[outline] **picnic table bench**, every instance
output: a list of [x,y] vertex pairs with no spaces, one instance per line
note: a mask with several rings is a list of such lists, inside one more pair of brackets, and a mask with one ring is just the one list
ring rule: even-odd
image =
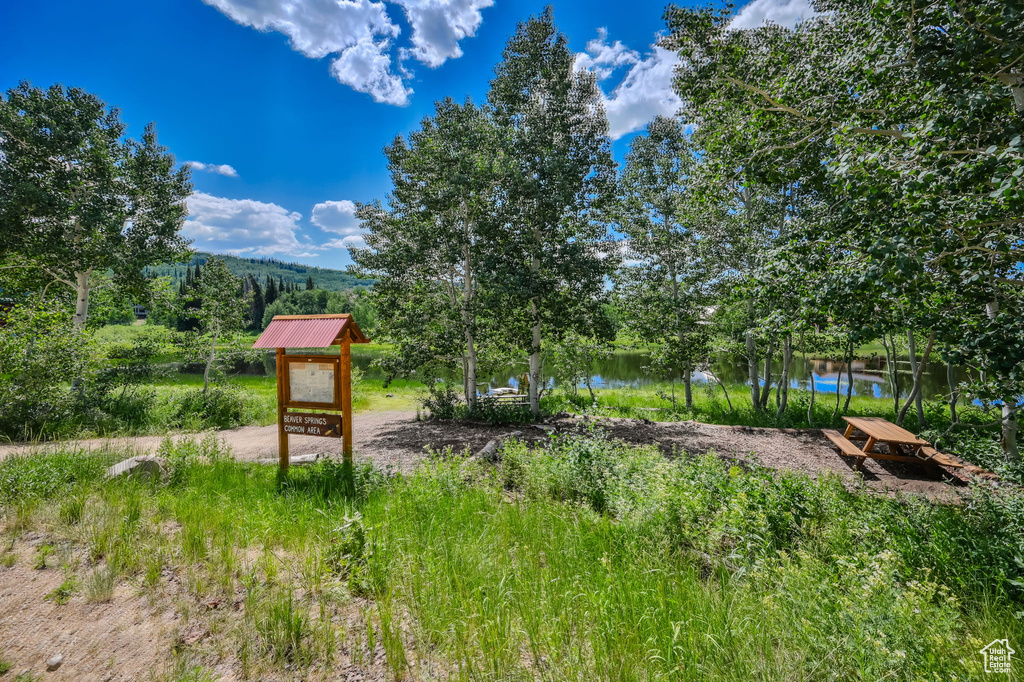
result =
[[487,402],[491,404],[498,405],[529,406],[529,395],[523,394],[493,394],[489,395],[482,395],[478,396],[478,401]]
[[[931,444],[899,426],[879,417],[844,417],[848,425],[844,434],[832,429],[823,430],[824,435],[837,446],[843,455],[857,458],[858,466],[867,458],[917,464],[928,466],[940,465],[961,469],[964,465],[950,457],[937,451]],[[880,443],[887,445],[888,453],[878,452],[875,448]],[[857,441],[864,441],[863,447],[858,445]]]

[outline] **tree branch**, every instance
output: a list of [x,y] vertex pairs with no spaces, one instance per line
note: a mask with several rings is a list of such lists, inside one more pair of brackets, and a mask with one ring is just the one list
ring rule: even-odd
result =
[[[821,119],[811,116],[784,104],[775,99],[766,91],[753,85],[739,80],[730,76],[724,76],[725,80],[739,87],[762,97],[773,107],[761,110],[768,111],[774,111],[791,114],[804,120],[822,123]],[[881,129],[858,127],[850,127],[838,121],[825,121],[823,124],[834,128],[844,129],[854,133],[866,135],[892,137],[904,139],[911,137],[911,135],[903,131],[888,129]]]

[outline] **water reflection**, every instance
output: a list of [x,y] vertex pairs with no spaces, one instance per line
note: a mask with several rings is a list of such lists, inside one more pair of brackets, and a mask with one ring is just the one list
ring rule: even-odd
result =
[[[594,388],[638,388],[664,381],[648,374],[644,368],[650,364],[650,355],[646,351],[616,352],[612,357],[596,365],[591,381]],[[846,393],[848,384],[847,368],[844,362],[818,358],[804,358],[794,357],[790,372],[790,388],[810,390],[812,373],[816,391],[825,394]],[[886,370],[886,358],[876,357],[855,359],[852,364],[853,395],[891,398],[893,393]],[[949,394],[945,366],[933,359],[923,375],[923,395],[926,400]],[[711,370],[720,380],[728,385],[748,383],[747,365],[743,358],[731,360],[722,359]],[[508,367],[500,372],[478,377],[478,381],[494,388],[507,386],[518,387],[524,367]],[[908,359],[897,360],[899,395],[904,398],[910,393],[912,381]],[[369,367],[372,358],[355,356],[352,362],[362,369],[366,378],[379,378],[381,374]],[[953,375],[954,383],[968,379],[968,371],[955,367]],[[707,383],[711,379],[702,372],[694,372],[694,382]],[[773,378],[777,379],[781,371],[781,363],[777,363],[773,368]],[[552,388],[559,385],[554,379],[548,383]]]

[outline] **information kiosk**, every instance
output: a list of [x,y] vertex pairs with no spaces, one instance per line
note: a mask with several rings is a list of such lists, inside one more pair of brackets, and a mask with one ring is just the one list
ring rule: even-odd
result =
[[[350,343],[366,343],[370,342],[349,314],[275,316],[254,344],[254,348],[275,348],[276,360],[280,469],[285,472],[289,465],[288,434],[341,438],[345,461],[351,464],[352,454],[351,376]],[[287,353],[289,349],[311,350],[328,348],[336,345],[340,347],[340,355]]]

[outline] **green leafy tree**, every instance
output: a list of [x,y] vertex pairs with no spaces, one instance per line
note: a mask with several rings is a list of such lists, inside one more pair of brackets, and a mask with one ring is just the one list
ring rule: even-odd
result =
[[[1016,458],[1016,399],[1024,390],[1021,380],[1024,357],[1018,354],[1022,250],[1024,246],[1024,196],[1021,171],[1024,100],[1024,38],[1020,30],[1024,7],[995,0],[966,3],[852,0],[822,0],[815,5],[822,14],[791,31],[774,25],[747,31],[731,30],[729,11],[669,9],[671,37],[685,64],[676,86],[684,100],[708,120],[734,120],[736,133],[728,147],[708,148],[707,160],[751,171],[770,185],[795,178],[798,191],[817,193],[829,209],[790,234],[794,244],[831,244],[832,263],[824,265],[833,283],[822,287],[838,295],[823,303],[838,317],[851,301],[850,292],[869,292],[886,336],[925,341],[909,398],[898,411],[901,421],[920,393],[922,372],[932,347],[948,347],[947,359],[958,358],[984,370],[987,381],[974,387],[978,394],[1001,402],[1004,451]],[[866,326],[863,315],[851,318],[850,330]]]
[[[146,294],[146,280],[141,271],[148,265],[180,260],[188,253],[186,240],[179,233],[187,212],[184,199],[192,192],[187,168],[174,169],[174,158],[158,142],[154,125],[147,126],[139,140],[124,137],[125,129],[118,112],[84,90],[55,85],[44,91],[23,82],[0,99],[0,260],[6,268],[36,269],[46,279],[44,289],[54,283],[69,287],[75,296],[73,323],[82,327],[88,319],[92,288],[108,282],[141,298]],[[109,271],[114,275],[109,281],[100,278]]]
[[368,248],[352,250],[356,273],[376,279],[371,296],[387,338],[396,343],[396,350],[382,360],[391,375],[429,368],[460,366],[464,383],[463,390],[470,412],[475,408],[479,350],[500,314],[493,287],[493,263],[502,256],[494,253],[501,243],[494,237],[504,154],[494,124],[485,110],[468,101],[463,105],[447,99],[436,104],[434,115],[423,120],[419,129],[404,138],[398,137],[386,150],[394,188],[386,209],[377,203],[360,206],[357,214],[368,231],[365,237]]
[[3,312],[4,326],[0,332],[0,401],[5,406],[0,412],[0,432],[11,438],[26,439],[42,435],[44,431],[55,427],[69,415],[69,408],[73,401],[68,389],[69,378],[83,376],[90,368],[94,349],[90,336],[85,329],[74,325],[62,311],[29,304],[16,306]]
[[710,247],[701,240],[702,230],[692,228],[703,216],[689,188],[690,176],[697,161],[680,121],[659,116],[647,126],[646,135],[634,138],[620,182],[623,210],[620,230],[626,236],[627,264],[617,276],[616,293],[627,323],[637,336],[645,341],[664,345],[660,366],[668,369],[672,378],[681,377],[684,383],[686,408],[693,409],[692,373],[696,363],[708,354],[708,335],[702,323],[711,299],[708,290],[711,278],[706,270],[708,258],[702,253]]
[[209,259],[198,278],[194,282],[194,290],[199,302],[198,307],[186,312],[198,323],[198,329],[185,337],[185,348],[187,356],[204,362],[204,393],[209,387],[211,371],[220,360],[251,357],[248,340],[239,334],[245,327],[251,308],[252,291],[244,292],[242,280],[231,273],[220,259]]
[[490,269],[499,274],[506,299],[526,317],[528,333],[520,341],[529,354],[530,398],[532,412],[539,413],[541,354],[545,335],[557,336],[574,329],[587,334],[586,324],[604,298],[604,281],[616,264],[607,241],[607,215],[601,211],[615,200],[615,166],[611,156],[607,119],[593,73],[574,70],[574,56],[564,35],[556,29],[551,8],[519,25],[505,48],[488,96],[508,159],[502,188],[503,230],[497,234],[496,262]]

